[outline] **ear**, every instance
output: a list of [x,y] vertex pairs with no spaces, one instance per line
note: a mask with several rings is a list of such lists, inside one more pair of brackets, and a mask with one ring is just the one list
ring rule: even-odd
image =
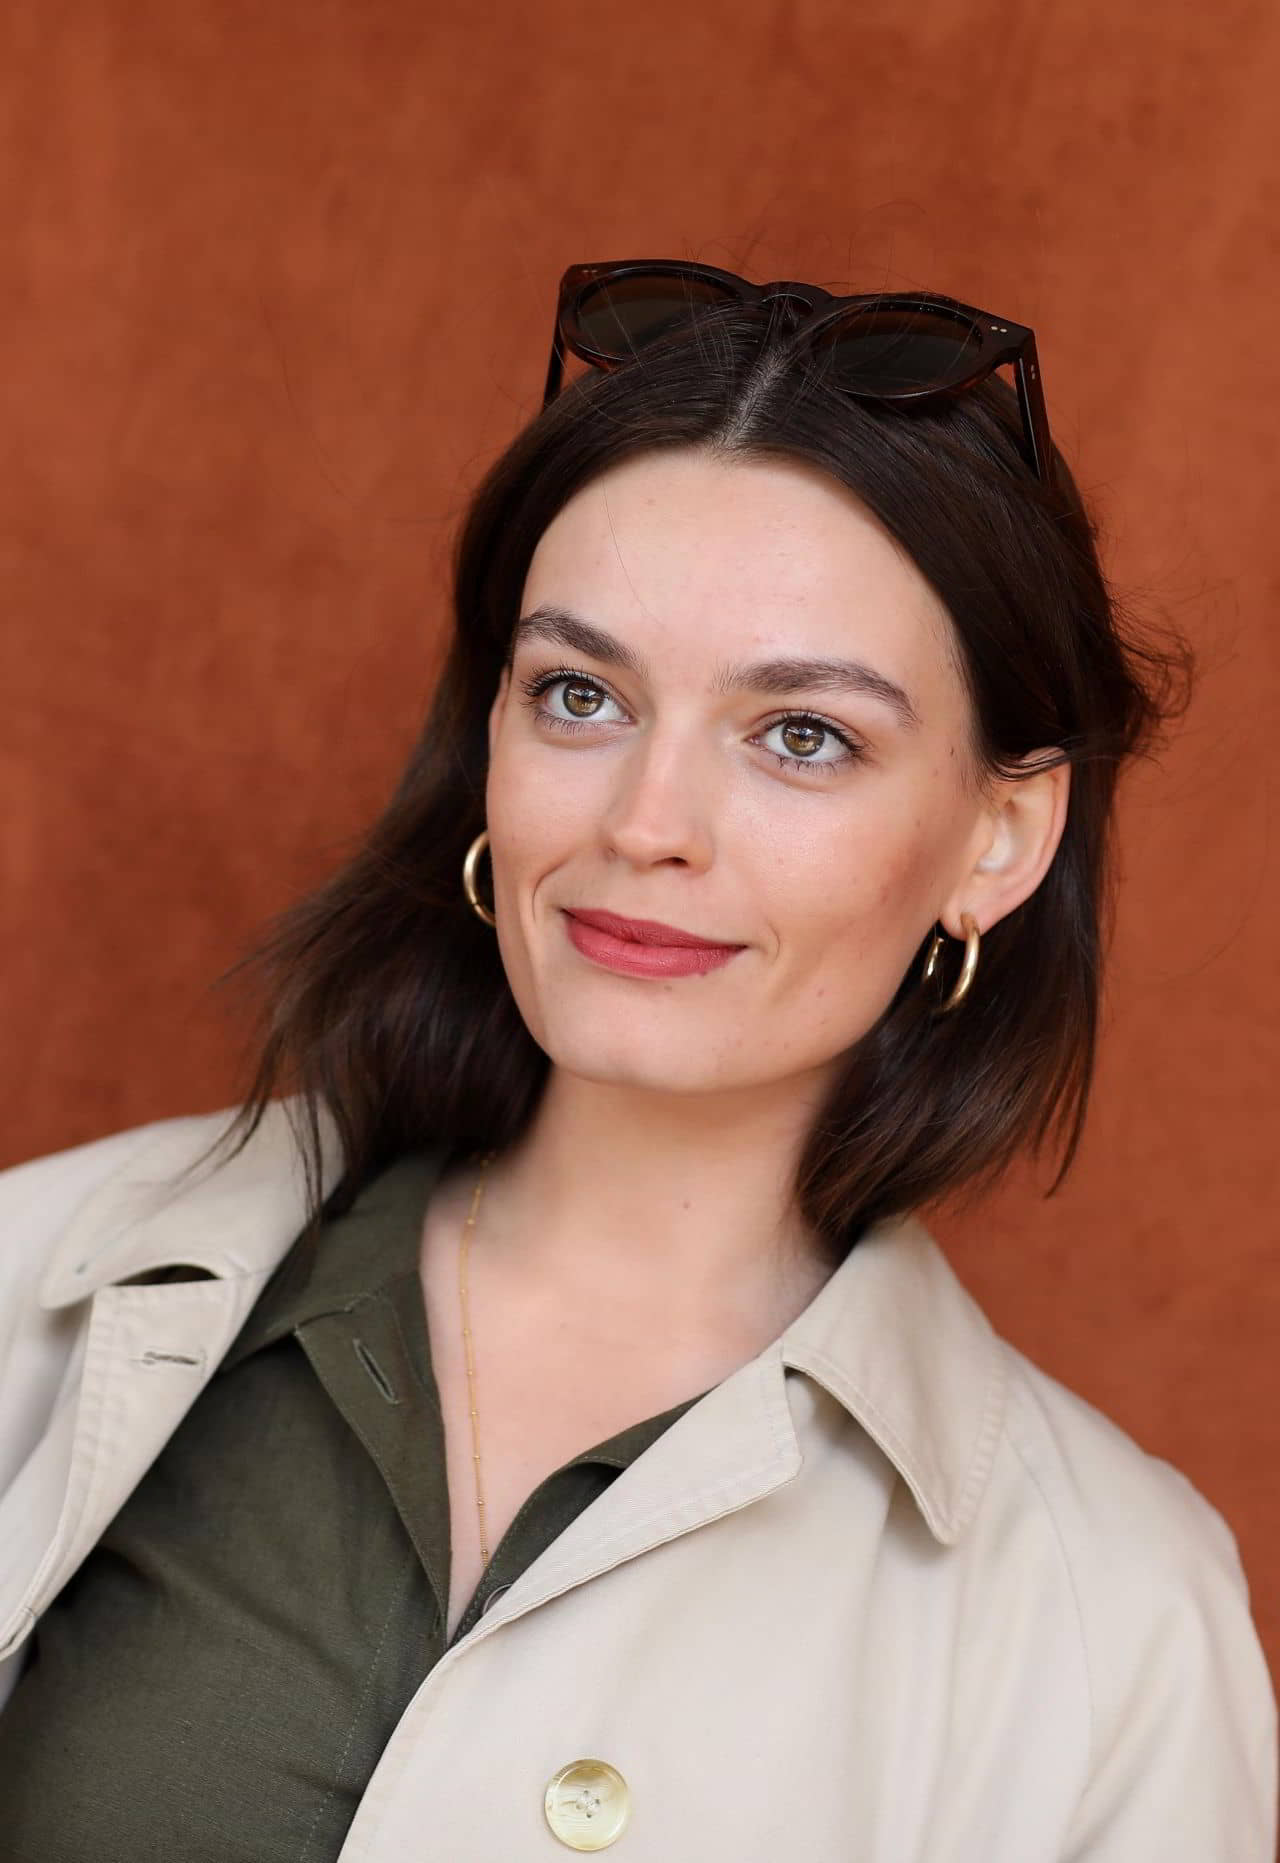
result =
[[509,667],[504,664],[500,677],[497,692],[490,708],[488,718],[488,741],[490,762],[492,760],[497,736],[506,707],[510,683]]
[[998,779],[990,799],[983,805],[972,845],[972,859],[937,916],[950,936],[963,940],[962,915],[970,914],[983,932],[1024,902],[1035,890],[1054,859],[1066,823],[1071,767],[1065,760],[1052,768],[1039,768],[1046,758],[1062,754],[1052,748],[1029,753],[1020,763],[1032,766],[1032,773],[1022,777]]

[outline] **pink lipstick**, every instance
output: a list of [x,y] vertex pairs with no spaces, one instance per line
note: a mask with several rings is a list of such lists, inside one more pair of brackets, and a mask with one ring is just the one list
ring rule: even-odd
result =
[[657,921],[625,918],[604,911],[566,910],[565,921],[569,938],[579,952],[592,961],[619,973],[647,977],[674,977],[705,973],[726,964],[743,946],[735,944],[720,944]]

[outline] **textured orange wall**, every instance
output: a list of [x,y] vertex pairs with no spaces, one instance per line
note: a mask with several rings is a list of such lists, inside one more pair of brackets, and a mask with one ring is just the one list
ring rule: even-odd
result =
[[3,831],[1,1163],[162,1115],[226,1102],[240,1038],[211,985],[263,919],[330,864],[385,796],[431,688],[450,530],[479,469],[537,404],[559,270],[572,259],[689,253],[767,276],[940,288],[1036,325],[1055,429],[1106,516],[1110,572],[1145,612],[1169,612],[1200,644],[1207,671],[1185,730],[1162,762],[1131,777],[1123,815],[1124,880],[1096,1100],[1076,1174],[1047,1205],[1030,1173],[939,1232],[994,1319],[1021,1347],[1193,1477],[1236,1528],[1273,1658],[1280,1656],[1280,1402],[1275,1365],[1280,1312],[1277,581],[1280,14],[1263,0],[1054,0],[650,1],[636,8],[293,0],[72,0],[0,14],[0,535]]

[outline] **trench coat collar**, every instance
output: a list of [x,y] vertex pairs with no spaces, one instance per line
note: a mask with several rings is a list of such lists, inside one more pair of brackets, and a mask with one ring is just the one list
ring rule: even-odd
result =
[[[872,1225],[803,1310],[766,1351],[820,1383],[871,1437],[902,1476],[934,1538],[952,1545],[974,1518],[992,1466],[1005,1412],[1006,1349],[919,1219],[909,1214]],[[105,1287],[173,1265],[190,1264],[222,1279],[270,1275],[305,1224],[305,1190],[295,1133],[296,1101],[272,1102],[252,1139],[234,1158],[205,1160],[191,1175],[174,1181],[229,1125],[230,1113],[164,1122],[116,1175],[94,1192],[59,1240],[40,1284],[39,1303],[47,1309],[65,1308]],[[341,1150],[332,1120],[323,1115],[321,1192],[330,1191],[341,1172]]]

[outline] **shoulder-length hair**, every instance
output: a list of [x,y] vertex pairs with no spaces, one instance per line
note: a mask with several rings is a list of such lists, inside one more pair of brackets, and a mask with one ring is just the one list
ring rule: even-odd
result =
[[443,1142],[451,1152],[506,1147],[531,1120],[550,1064],[518,1014],[492,930],[469,907],[460,881],[465,852],[483,825],[488,712],[510,649],[532,551],[548,525],[578,488],[625,459],[653,449],[700,448],[722,457],[806,461],[852,491],[911,559],[947,608],[971,713],[970,774],[981,786],[1041,749],[1072,766],[1067,822],[1052,863],[1030,898],[984,933],[977,975],[964,1002],[946,1016],[933,1013],[952,976],[922,988],[923,943],[878,1021],[845,1052],[798,1159],[793,1193],[835,1263],[870,1224],[948,1195],[990,1185],[1021,1149],[1061,1142],[1060,1187],[1079,1146],[1095,1059],[1104,947],[1111,931],[1110,851],[1116,780],[1125,759],[1151,753],[1164,721],[1185,711],[1195,670],[1192,650],[1180,636],[1141,640],[1118,606],[1099,565],[1095,525],[1060,454],[1052,488],[1038,482],[1021,456],[1016,398],[999,376],[951,400],[905,408],[855,401],[825,379],[821,365],[797,360],[755,310],[731,306],[610,373],[589,371],[521,431],[475,490],[456,543],[452,640],[422,733],[387,807],[338,873],[276,921],[245,962],[265,987],[261,1043],[249,1090],[226,1138],[239,1150],[278,1093],[293,1094],[315,1208],[319,1196],[320,1117],[332,1116],[346,1165],[335,1208],[402,1151]]

